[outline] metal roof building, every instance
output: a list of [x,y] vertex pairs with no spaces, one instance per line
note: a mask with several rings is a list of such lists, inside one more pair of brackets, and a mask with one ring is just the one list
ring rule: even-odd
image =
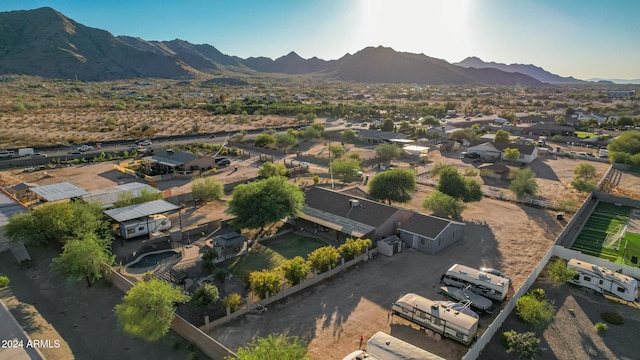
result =
[[147,184],[135,182],[115,186],[109,188],[91,191],[89,195],[84,196],[83,199],[86,202],[91,202],[95,201],[100,202],[103,206],[103,208],[111,208],[119,200],[120,194],[130,192],[134,197],[138,197],[145,190],[153,194],[161,193],[159,190]]
[[17,214],[22,213],[28,213],[27,209],[15,199],[10,196],[2,191],[0,191],[0,227],[6,225],[11,217]]
[[164,200],[157,200],[149,202],[103,211],[106,215],[121,223],[130,220],[142,218],[148,216],[177,210],[180,208]]
[[88,192],[68,182],[63,182],[54,184],[34,187],[29,190],[34,193],[43,199],[50,202],[74,198],[79,198],[89,194]]

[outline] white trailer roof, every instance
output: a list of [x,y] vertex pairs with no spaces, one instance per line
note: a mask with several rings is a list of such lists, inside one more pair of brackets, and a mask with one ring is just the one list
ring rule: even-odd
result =
[[445,359],[425,350],[387,334],[379,331],[370,338],[367,342],[367,353],[371,354],[381,360],[412,360],[416,359],[431,360],[445,360]]
[[164,213],[166,212],[178,210],[180,208],[164,200],[154,200],[154,201],[138,204],[128,206],[104,211],[104,213],[118,222],[122,222],[145,217],[151,215]]

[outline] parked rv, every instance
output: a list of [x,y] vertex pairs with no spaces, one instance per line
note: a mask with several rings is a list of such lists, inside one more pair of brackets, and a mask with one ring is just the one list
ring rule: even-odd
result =
[[454,264],[446,273],[441,276],[441,282],[445,284],[461,288],[469,287],[469,289],[475,293],[494,300],[501,301],[505,301],[509,287],[509,283],[507,279],[483,271],[459,264]]
[[29,156],[33,155],[35,152],[33,148],[22,148],[18,149],[18,156],[22,157]]
[[608,294],[628,301],[636,301],[638,298],[638,285],[636,279],[587,262],[575,259],[572,259],[568,262],[567,267],[576,271],[575,277],[567,281],[576,285],[602,293]]
[[366,353],[364,353],[370,357],[363,357],[360,359],[400,360],[413,359],[436,360],[445,360],[445,359],[432,353],[385,333],[379,331],[370,338],[367,342],[366,349]]
[[170,229],[172,225],[170,220],[166,216],[160,215],[151,215],[147,218],[137,219],[126,221],[120,224],[120,235],[125,239],[129,239],[140,236],[149,234],[157,231],[161,231]]
[[457,301],[461,302],[465,301],[470,302],[470,306],[474,309],[478,311],[486,312],[488,313],[492,311],[493,306],[493,302],[489,299],[473,292],[468,289],[459,288],[452,286],[442,286],[440,289],[440,293],[449,297]]
[[403,296],[391,305],[393,313],[408,320],[418,325],[429,329],[441,335],[452,339],[468,346],[472,343],[476,334],[478,327],[478,319],[413,293],[410,293]]

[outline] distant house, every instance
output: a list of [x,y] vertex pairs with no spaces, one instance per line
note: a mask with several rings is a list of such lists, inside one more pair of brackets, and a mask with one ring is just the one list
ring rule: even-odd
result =
[[367,238],[375,242],[398,235],[406,247],[414,248],[419,251],[432,254],[460,239],[461,235],[461,228],[463,224],[374,201],[344,193],[317,187],[312,187],[306,191],[306,203],[297,221],[302,225],[325,228],[336,235],[336,241],[343,241],[347,238]]
[[212,168],[214,165],[214,159],[211,157],[173,149],[166,149],[151,156],[143,158],[144,160],[151,169],[161,174],[166,174],[176,172],[186,172]]
[[393,139],[406,139],[408,136],[404,134],[392,132],[388,132],[377,130],[368,130],[359,130],[357,134],[358,134],[358,138],[361,142],[370,143],[376,144],[386,142]]
[[485,142],[468,148],[467,152],[477,153],[483,158],[490,161],[507,160],[504,156],[505,149],[509,148],[516,149],[520,152],[520,156],[517,161],[529,164],[538,157],[538,147],[531,145],[526,145],[511,143],[505,143]]
[[546,136],[550,138],[555,135],[568,136],[575,136],[575,130],[573,127],[558,125],[554,123],[536,123],[529,126],[522,126],[522,134],[526,136]]

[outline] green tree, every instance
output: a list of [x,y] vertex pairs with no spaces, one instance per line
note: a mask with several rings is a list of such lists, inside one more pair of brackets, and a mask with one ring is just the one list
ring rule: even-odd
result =
[[[244,347],[241,347],[236,351],[237,359],[242,360],[309,360],[307,353],[307,345],[296,336],[288,336],[276,334],[271,334],[264,338],[259,338],[253,342],[248,344]],[[235,360],[235,357],[227,356],[224,360]]]
[[523,296],[517,300],[516,305],[517,313],[522,320],[535,326],[543,326],[552,320],[555,310],[554,306],[545,299],[539,299],[530,292],[528,294]]
[[387,162],[391,160],[400,156],[402,151],[397,145],[393,144],[385,144],[377,146],[375,149],[376,155],[381,161]]
[[519,333],[513,330],[502,333],[503,340],[507,348],[507,352],[513,352],[517,354],[520,359],[534,359],[536,355],[543,353],[545,349],[539,346],[540,341],[536,336],[534,332]]
[[620,116],[616,121],[616,127],[620,127],[633,126],[635,125],[635,123],[632,117],[628,116]]
[[391,132],[394,130],[395,126],[395,124],[393,120],[388,118],[383,121],[381,128],[382,131]]
[[147,341],[156,341],[160,339],[169,332],[170,327],[175,315],[175,303],[183,303],[189,301],[189,296],[182,293],[179,289],[164,281],[153,279],[150,280],[137,282],[126,294],[123,299],[123,303],[118,305],[114,308],[114,312],[118,320],[119,326],[124,332]]
[[449,139],[454,140],[460,140],[460,141],[464,140],[469,141],[469,142],[478,140],[480,137],[476,131],[472,129],[460,129],[462,130],[457,130],[453,132],[449,135]]
[[254,145],[258,147],[264,147],[270,144],[274,144],[276,140],[275,140],[274,136],[269,133],[266,132],[261,134],[257,135],[254,141]]
[[322,138],[323,132],[323,130],[321,130],[316,127],[309,126],[311,127],[308,127],[302,131],[302,135],[305,140],[311,140],[318,139]]
[[118,194],[118,200],[114,203],[114,207],[116,208],[138,204],[152,201],[162,199],[162,192],[155,192],[148,189],[142,189],[138,195],[131,192],[123,192]]
[[306,278],[310,271],[310,266],[305,259],[299,256],[297,256],[292,259],[285,261],[285,263],[280,266],[280,270],[281,270],[285,278],[291,286],[296,285]]
[[513,161],[518,160],[519,156],[520,158],[520,153],[518,149],[514,148],[506,148],[504,151],[504,158],[510,161]]
[[422,118],[422,125],[433,127],[441,125],[440,124],[440,123],[434,116],[428,115]]
[[69,238],[81,238],[88,234],[96,234],[99,239],[108,240],[112,239],[110,224],[103,213],[102,205],[96,202],[88,203],[77,201],[62,203],[49,203],[36,208],[29,214],[18,214],[10,219],[5,228],[5,235],[11,240],[21,240],[34,245],[45,245],[52,241],[63,243]]
[[386,201],[390,204],[393,202],[408,203],[411,199],[411,193],[415,191],[416,187],[416,177],[414,171],[407,169],[392,169],[378,174],[373,178],[369,184],[369,194],[375,198],[382,201]]
[[576,274],[576,271],[574,269],[568,268],[566,263],[562,258],[557,258],[554,262],[550,263],[547,267],[550,279],[555,282],[562,284],[573,278]]
[[224,186],[221,182],[217,180],[212,177],[200,177],[192,180],[192,193],[194,198],[209,202],[210,201],[216,201],[221,199],[224,195]]
[[495,135],[494,140],[494,142],[499,143],[510,143],[510,139],[511,135],[510,133],[504,130],[498,130]]
[[571,182],[571,186],[576,190],[580,192],[589,193],[598,189],[598,185],[595,181],[591,180],[586,180],[582,178],[576,177]]
[[346,241],[337,248],[338,253],[346,260],[350,260],[366,252],[368,248],[372,247],[372,242],[370,239],[366,239],[356,238],[358,239],[347,238]]
[[63,247],[63,252],[56,258],[52,262],[52,267],[54,271],[69,280],[77,280],[83,278],[87,281],[87,286],[91,286],[95,281],[102,278],[104,272],[108,270],[115,258],[110,251],[108,242],[99,240],[95,234],[86,234],[82,239],[75,239],[67,241]]
[[285,133],[280,133],[275,136],[275,143],[278,148],[284,148],[285,154],[287,153],[287,149],[295,145],[299,142],[293,134]]
[[311,268],[315,269],[318,273],[326,272],[331,268],[335,267],[340,256],[338,250],[334,247],[329,245],[317,249],[310,253],[307,258],[311,266]]
[[443,166],[438,168],[439,178],[437,189],[438,190],[443,193],[466,202],[480,201],[483,195],[481,186],[476,179],[466,178],[460,174],[454,166]]
[[355,179],[360,168],[360,162],[352,159],[347,159],[341,158],[333,161],[329,164],[330,170],[334,176],[340,178],[345,182],[349,182]]
[[295,185],[288,183],[286,178],[277,176],[236,186],[232,194],[232,199],[229,203],[228,212],[235,217],[232,221],[233,225],[239,228],[259,229],[256,235],[256,239],[261,236],[279,221],[287,217],[295,218],[301,210],[304,203],[305,196],[301,189]]
[[339,145],[330,145],[329,147],[329,151],[330,151],[333,158],[336,159],[337,159],[343,156],[346,152],[343,146]]
[[610,160],[613,162],[618,162],[630,165],[634,170],[640,167],[640,157],[633,158],[633,156],[640,153],[640,131],[625,131],[619,136],[611,141],[612,142],[607,146],[610,154]]
[[267,178],[277,176],[289,177],[290,174],[289,170],[287,170],[285,165],[279,163],[274,165],[273,163],[269,162],[265,162],[262,167],[259,168],[259,176],[263,178]]
[[509,190],[513,192],[518,198],[522,198],[526,196],[535,196],[538,191],[538,185],[535,179],[535,173],[529,168],[519,170],[511,170],[509,176],[511,182],[509,186]]
[[587,180],[595,179],[597,171],[596,168],[592,165],[586,162],[582,162],[575,167],[577,168],[574,168],[573,172],[577,178],[581,178]]
[[252,292],[261,299],[265,299],[267,294],[272,296],[278,293],[281,289],[281,279],[279,274],[273,271],[265,270],[259,272],[255,271],[250,273],[249,278],[249,287]]
[[209,283],[204,283],[196,289],[193,294],[192,299],[196,306],[201,307],[205,307],[219,300],[219,292],[218,288],[214,285]]
[[346,129],[342,131],[341,137],[343,141],[346,141],[351,142],[356,140],[357,136],[357,135],[354,130],[348,129]]
[[422,203],[422,207],[433,212],[442,212],[446,213],[449,217],[454,218],[460,218],[461,214],[465,207],[462,201],[455,198],[449,195],[443,193],[437,190],[435,190],[426,196]]

